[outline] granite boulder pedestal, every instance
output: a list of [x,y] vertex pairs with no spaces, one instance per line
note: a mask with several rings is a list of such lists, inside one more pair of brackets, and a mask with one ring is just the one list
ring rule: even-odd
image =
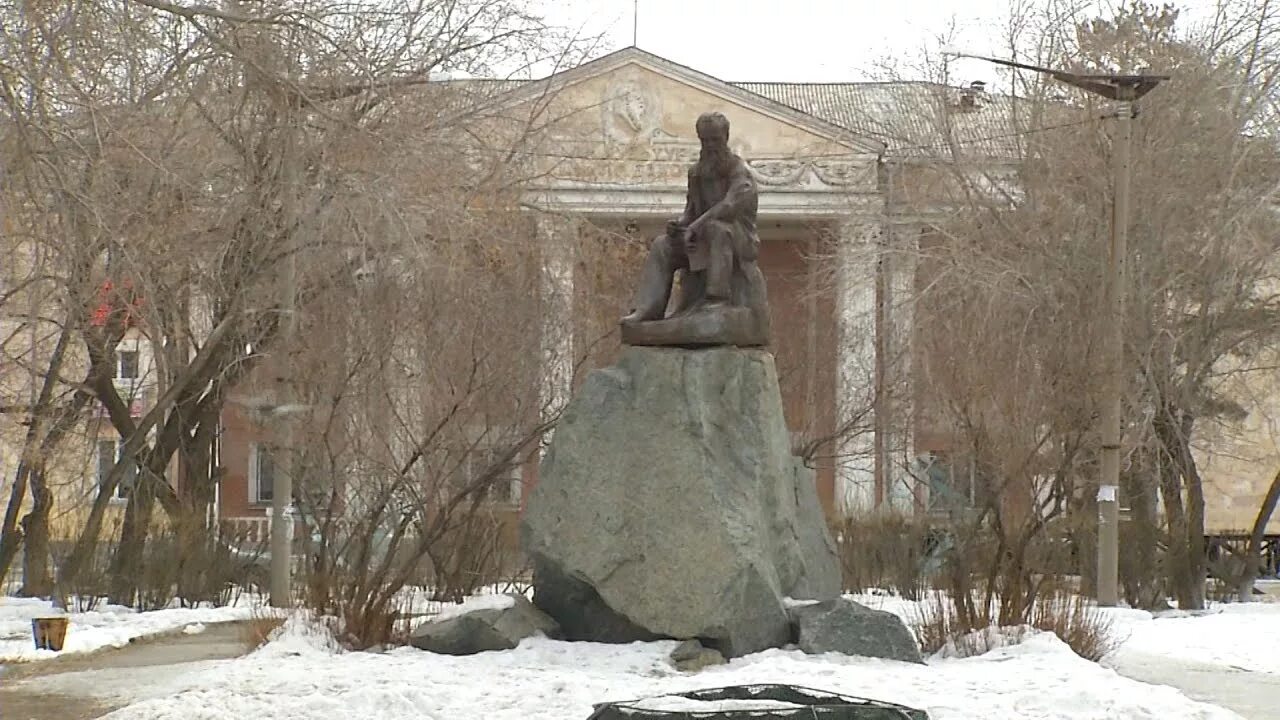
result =
[[793,639],[786,599],[832,600],[841,592],[841,571],[816,493],[813,472],[792,454],[772,355],[765,350],[731,347],[701,349],[629,347],[616,365],[590,373],[560,420],[523,519],[523,542],[534,563],[534,604],[557,621],[566,639],[620,642],[665,638],[696,639],[730,658],[789,643]]

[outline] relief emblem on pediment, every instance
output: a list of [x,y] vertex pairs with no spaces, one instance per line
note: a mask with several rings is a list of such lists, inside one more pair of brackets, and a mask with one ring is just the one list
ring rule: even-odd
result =
[[603,139],[610,157],[646,160],[692,162],[698,158],[699,145],[696,139],[681,137],[662,128],[662,111],[661,96],[637,81],[625,80],[607,86],[601,102]]

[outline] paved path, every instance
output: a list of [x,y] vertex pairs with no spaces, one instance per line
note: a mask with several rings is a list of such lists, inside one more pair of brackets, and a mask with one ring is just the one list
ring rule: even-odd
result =
[[243,623],[208,623],[204,632],[191,635],[176,632],[139,639],[124,647],[88,654],[69,655],[46,661],[0,666],[0,717],[4,720],[93,720],[128,703],[127,693],[137,682],[137,667],[165,666],[171,670],[180,665],[239,657],[247,652]]
[[1175,687],[1191,698],[1230,709],[1248,720],[1280,720],[1280,675],[1187,660],[1178,660],[1164,656],[1146,656],[1139,653],[1120,653],[1113,659],[1105,659],[1103,663],[1122,675],[1138,681]]

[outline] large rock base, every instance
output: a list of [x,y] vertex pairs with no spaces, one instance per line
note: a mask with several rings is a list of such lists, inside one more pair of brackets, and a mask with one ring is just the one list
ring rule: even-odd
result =
[[924,663],[914,636],[898,616],[888,612],[872,609],[843,597],[834,600],[790,608],[796,627],[796,643],[803,652],[811,654],[836,653],[901,661],[920,664]]
[[560,638],[560,630],[553,620],[535,607],[521,594],[481,599],[501,601],[493,606],[470,610],[464,606],[448,616],[429,620],[416,627],[410,636],[410,644],[417,648],[441,654],[468,655],[482,652],[515,649],[523,638],[539,636]]
[[560,420],[523,520],[524,543],[535,564],[534,603],[558,622],[567,639],[625,642],[658,638],[697,639],[729,658],[788,643],[792,632],[784,598],[833,599],[840,593],[840,569],[817,497],[813,473],[791,454],[773,358],[767,351],[724,347],[701,350],[629,347],[617,365],[590,374]]

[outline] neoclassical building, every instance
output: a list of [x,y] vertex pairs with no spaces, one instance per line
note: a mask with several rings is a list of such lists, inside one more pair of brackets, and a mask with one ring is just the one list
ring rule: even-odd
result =
[[556,152],[528,193],[528,203],[539,210],[539,243],[545,250],[545,297],[561,299],[547,306],[544,356],[550,359],[545,390],[561,403],[571,392],[569,361],[582,334],[566,331],[583,297],[571,258],[573,218],[649,238],[684,209],[687,167],[699,157],[694,121],[701,112],[720,111],[731,123],[730,144],[754,171],[760,191],[761,266],[766,276],[774,330],[772,347],[782,381],[785,405],[797,450],[814,445],[820,495],[834,513],[848,514],[888,504],[905,509],[927,498],[910,473],[918,457],[942,438],[916,432],[908,372],[890,371],[910,351],[911,297],[915,271],[907,249],[929,231],[931,217],[946,208],[928,203],[926,185],[941,150],[934,120],[949,117],[956,137],[978,140],[974,148],[993,168],[1011,163],[1011,149],[989,140],[1006,129],[1007,110],[976,87],[960,90],[921,83],[802,84],[726,82],[635,48],[627,48],[542,81],[505,90],[512,99],[552,96],[547,109],[557,119],[544,146]]
[[[730,119],[730,146],[747,161],[758,181],[761,264],[768,287],[775,355],[795,449],[810,448],[821,497],[831,513],[850,514],[888,504],[906,510],[928,501],[924,487],[911,476],[922,453],[945,450],[943,437],[915,423],[908,373],[888,370],[910,351],[911,293],[915,271],[908,254],[885,251],[918,243],[945,207],[928,202],[928,184],[937,181],[936,159],[943,150],[935,121],[949,122],[949,134],[993,167],[1011,165],[1013,148],[997,140],[1006,129],[1007,108],[977,87],[958,89],[924,83],[791,84],[726,82],[636,48],[626,48],[539,81],[450,80],[451,103],[485,107],[477,128],[538,114],[538,136],[520,146],[533,176],[524,198],[541,252],[542,381],[537,389],[550,409],[562,406],[572,394],[575,361],[594,338],[582,318],[590,311],[616,319],[625,313],[628,288],[594,286],[590,263],[577,254],[584,225],[643,243],[684,209],[687,171],[700,152],[693,124],[700,113],[718,110]],[[253,491],[266,463],[255,459],[254,422],[234,406],[228,409],[222,449],[222,517],[261,515],[269,503]],[[536,461],[530,461],[520,481],[536,482]]]
[[[831,513],[844,516],[885,506],[910,512],[930,506],[930,489],[946,482],[933,465],[949,451],[947,432],[931,426],[916,406],[911,380],[912,304],[917,274],[912,249],[929,241],[934,225],[948,214],[945,186],[953,172],[972,173],[997,184],[1013,175],[1019,155],[1011,99],[984,93],[981,81],[959,88],[920,82],[854,83],[730,83],[631,46],[539,81],[450,80],[465,105],[535,109],[543,120],[538,139],[521,150],[536,172],[524,198],[542,255],[542,380],[537,390],[552,409],[566,402],[573,392],[574,362],[592,338],[582,319],[586,307],[621,317],[629,288],[614,288],[606,298],[577,250],[584,224],[639,241],[652,237],[684,209],[686,170],[700,152],[693,125],[700,112],[719,111],[731,121],[730,146],[747,161],[758,181],[761,264],[768,286],[775,355],[796,450],[811,449],[821,498]],[[272,469],[254,454],[256,427],[235,405],[227,409],[221,448],[221,518],[262,517],[270,502],[255,496],[256,478]],[[1209,528],[1238,529],[1269,473],[1245,479],[1233,471],[1233,495],[1210,495]],[[537,480],[535,459],[513,483],[512,500],[518,501],[521,486]],[[504,117],[527,117],[523,110]]]

